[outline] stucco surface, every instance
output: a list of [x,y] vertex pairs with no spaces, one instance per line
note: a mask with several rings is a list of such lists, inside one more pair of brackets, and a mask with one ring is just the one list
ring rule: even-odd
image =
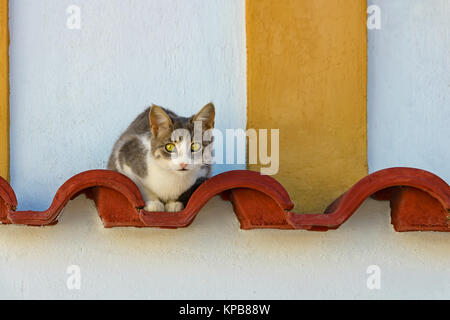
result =
[[[47,209],[58,187],[71,176],[86,169],[105,168],[114,141],[139,113],[152,103],[169,107],[183,115],[191,115],[211,100],[215,103],[217,110],[216,126],[220,129],[229,128],[246,128],[245,20],[244,1],[202,0],[185,1],[175,0],[126,1],[116,0],[82,1],[39,0],[15,0],[10,3],[11,55],[11,182],[18,195],[20,209]],[[73,30],[66,28],[67,7],[74,4],[79,5],[81,12],[81,30]],[[216,173],[229,169],[246,167],[242,165],[215,166]]]
[[394,166],[405,166],[418,167],[436,173],[450,184],[450,28],[450,0],[422,0],[400,1],[378,0],[368,2],[380,6],[382,17],[381,30],[370,31],[368,39],[368,152],[369,168],[371,172],[382,168]]
[[[450,257],[448,253],[448,233],[395,233],[390,223],[388,203],[369,200],[337,231],[315,233],[306,231],[266,230],[242,231],[229,203],[216,197],[203,208],[191,226],[175,230],[126,228],[104,229],[92,203],[81,196],[66,207],[58,225],[52,227],[34,228],[19,226],[1,226],[0,238],[0,298],[81,298],[206,299],[241,299],[362,298],[367,299],[390,298],[450,298]],[[367,268],[372,265],[379,266],[381,273],[381,290],[368,290],[367,285]],[[79,265],[81,273],[81,290],[69,290],[66,285],[69,276],[66,272],[70,265]]]
[[[270,0],[248,0],[247,5],[248,83],[248,128],[280,128],[280,169],[276,177],[288,190],[296,206],[296,212],[318,213],[323,211],[333,200],[367,174],[366,133],[366,38],[365,18],[366,6],[365,1],[355,0],[350,1],[328,0],[302,1],[294,0],[274,1]],[[257,170],[258,164],[250,167]]]

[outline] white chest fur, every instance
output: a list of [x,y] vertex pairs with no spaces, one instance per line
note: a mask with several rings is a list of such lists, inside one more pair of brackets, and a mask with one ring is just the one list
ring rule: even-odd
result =
[[174,172],[163,169],[152,161],[148,161],[148,174],[146,178],[141,179],[143,185],[159,197],[159,199],[165,202],[169,200],[177,200],[179,196],[191,187],[199,177],[204,176],[205,174],[204,170],[185,172]]

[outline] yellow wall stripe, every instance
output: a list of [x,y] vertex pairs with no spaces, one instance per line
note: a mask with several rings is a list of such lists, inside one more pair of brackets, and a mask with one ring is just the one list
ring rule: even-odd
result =
[[[366,2],[358,0],[247,0],[248,91],[248,128],[280,128],[280,171],[275,177],[287,188],[296,206],[295,212],[320,212],[334,199],[367,174],[366,127]],[[259,165],[250,165],[250,169],[259,170]]]
[[9,179],[9,51],[9,41],[8,18],[8,0],[0,0],[0,176]]

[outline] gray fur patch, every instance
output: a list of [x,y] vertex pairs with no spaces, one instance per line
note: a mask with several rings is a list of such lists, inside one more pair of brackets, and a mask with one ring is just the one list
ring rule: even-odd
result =
[[125,164],[129,166],[133,171],[135,173],[141,177],[147,177],[147,172],[146,155],[148,148],[137,138],[129,140],[123,144],[119,151],[118,156],[118,160],[122,167]]

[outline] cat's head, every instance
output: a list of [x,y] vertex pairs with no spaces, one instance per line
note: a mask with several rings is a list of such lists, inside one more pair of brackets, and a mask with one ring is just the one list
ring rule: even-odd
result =
[[210,152],[212,148],[212,139],[203,139],[205,131],[214,128],[215,107],[211,102],[202,108],[198,113],[190,117],[180,117],[173,112],[158,106],[154,105],[150,108],[149,116],[150,126],[152,135],[151,144],[151,155],[156,164],[162,168],[176,172],[180,174],[184,174],[198,170],[204,165],[203,158],[205,152]]

